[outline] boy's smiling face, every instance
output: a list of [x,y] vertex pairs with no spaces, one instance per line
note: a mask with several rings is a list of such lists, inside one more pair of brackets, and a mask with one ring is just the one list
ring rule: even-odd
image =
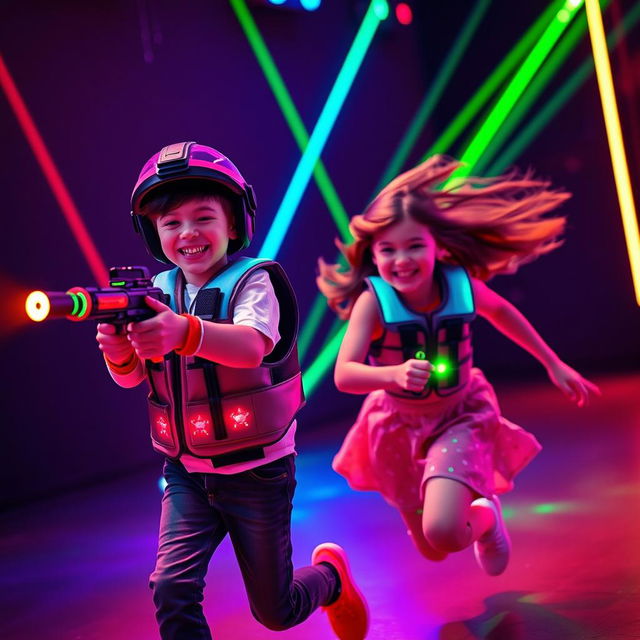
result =
[[214,196],[189,199],[183,203],[163,214],[151,214],[158,233],[162,249],[169,260],[182,269],[187,283],[202,286],[223,266],[227,263],[227,252],[229,241],[238,237],[230,215],[220,199]]

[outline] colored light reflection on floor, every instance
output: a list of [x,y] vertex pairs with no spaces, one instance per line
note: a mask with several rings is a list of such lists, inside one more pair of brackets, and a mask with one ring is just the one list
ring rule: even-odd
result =
[[539,514],[546,514],[557,513],[565,510],[561,505],[549,503],[542,504],[534,505],[532,509],[534,513]]
[[[638,405],[634,393],[640,383],[640,374],[596,381],[602,386],[603,398],[585,410],[576,410],[550,385],[524,385],[499,394],[505,415],[535,432],[545,449],[517,479],[517,488],[503,499],[513,546],[510,566],[501,577],[489,578],[477,567],[470,548],[437,563],[428,562],[416,552],[396,511],[376,493],[352,491],[329,467],[352,417],[345,416],[343,423],[319,425],[315,431],[300,424],[292,531],[294,567],[308,565],[312,549],[321,541],[335,541],[348,551],[352,570],[368,600],[372,615],[370,640],[634,640],[640,637],[638,582],[640,570],[640,520],[634,507],[640,499]],[[0,609],[12,614],[0,617],[1,640],[92,638],[99,640],[150,640],[158,638],[147,578],[153,567],[160,505],[157,482],[161,458],[153,469],[10,511],[1,521],[0,556]],[[283,632],[268,631],[252,618],[232,546],[226,539],[214,556],[207,577],[204,607],[216,638],[263,640],[326,640],[332,637],[325,614],[315,613],[299,627]]]

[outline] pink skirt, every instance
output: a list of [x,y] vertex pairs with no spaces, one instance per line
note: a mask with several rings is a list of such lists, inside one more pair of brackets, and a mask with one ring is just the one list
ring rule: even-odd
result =
[[355,423],[351,428],[333,462],[333,469],[345,477],[352,489],[379,491],[389,504],[403,510],[423,508],[425,483],[432,477],[448,477],[463,483],[482,496],[507,492],[513,488],[513,479],[542,449],[533,435],[502,417],[493,389],[479,369],[473,369],[469,383],[461,392],[446,398],[416,400],[400,398],[379,390],[372,392],[365,400]]

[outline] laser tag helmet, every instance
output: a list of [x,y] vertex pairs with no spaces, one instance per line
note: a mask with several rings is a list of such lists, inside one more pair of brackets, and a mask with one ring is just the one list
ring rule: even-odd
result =
[[156,189],[173,182],[194,181],[214,183],[222,188],[223,194],[231,203],[233,218],[238,237],[229,241],[228,255],[248,247],[254,234],[256,203],[253,189],[244,179],[234,164],[220,152],[210,147],[192,141],[177,143],[167,146],[150,158],[142,168],[131,197],[131,213],[136,231],[141,234],[150,254],[159,261],[170,264],[162,249],[158,235],[153,222],[141,212],[141,205],[144,199]]

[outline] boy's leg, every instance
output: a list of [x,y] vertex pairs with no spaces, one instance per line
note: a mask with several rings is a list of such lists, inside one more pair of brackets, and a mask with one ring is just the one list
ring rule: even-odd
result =
[[292,550],[290,532],[292,501],[296,484],[293,454],[252,470],[231,476],[217,476],[216,480],[219,484],[214,503],[223,513],[242,573],[254,617],[264,625],[273,630],[284,630],[302,622],[319,606],[328,604],[337,597],[339,590],[337,572],[325,563],[293,570],[291,558]]
[[363,595],[353,580],[347,556],[344,550],[337,544],[328,542],[317,545],[312,554],[312,564],[328,563],[338,574],[340,583],[340,591],[336,599],[323,608],[326,612],[333,631],[340,640],[364,640],[368,632],[369,620],[368,605]]
[[167,461],[164,470],[167,486],[163,495],[157,560],[155,569],[150,578],[160,635],[165,640],[211,640],[211,635],[201,605],[203,597],[204,579],[211,556],[227,532],[225,524],[215,509],[210,506],[202,474],[188,474],[181,464]]

